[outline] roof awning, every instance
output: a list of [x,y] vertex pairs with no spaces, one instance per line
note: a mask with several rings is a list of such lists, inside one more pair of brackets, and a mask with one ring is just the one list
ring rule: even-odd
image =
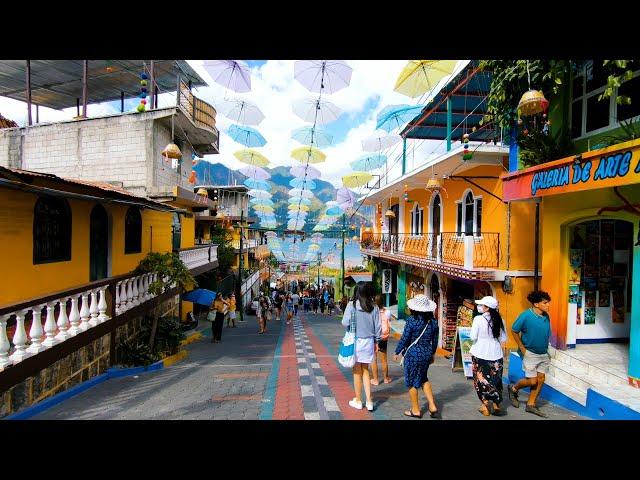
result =
[[161,202],[165,203],[169,202],[180,206],[188,208],[195,212],[203,211],[209,209],[213,209],[215,206],[214,202],[207,197],[200,195],[198,195],[194,192],[178,186],[174,186],[172,191],[168,192],[159,192],[150,194],[149,197],[156,199]]
[[[78,99],[82,99],[83,60],[30,60],[32,103],[55,109],[62,109],[76,106]],[[150,61],[136,60],[88,60],[88,103],[96,103],[120,99],[123,91],[126,98],[137,97],[140,92],[140,78],[145,62],[148,70]],[[154,60],[155,81],[158,86],[159,92],[176,91],[178,72],[184,82],[196,86],[207,85],[204,81],[189,65],[185,60]],[[0,95],[26,102],[26,60],[0,60]]]

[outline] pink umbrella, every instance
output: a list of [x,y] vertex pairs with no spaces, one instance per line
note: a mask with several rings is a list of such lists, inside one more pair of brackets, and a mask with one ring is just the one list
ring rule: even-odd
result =
[[251,89],[251,79],[249,67],[244,62],[233,60],[206,60],[203,66],[207,72],[215,82],[228,89],[238,92],[249,92]]
[[296,165],[290,169],[291,175],[297,178],[305,178],[305,168],[306,170],[306,178],[312,180],[317,179],[321,177],[321,172],[316,168],[310,165],[306,167],[303,165]]
[[267,171],[260,167],[256,166],[247,166],[240,169],[239,168],[239,172],[248,177],[252,178],[256,180],[261,180],[263,181],[269,179],[271,176]]

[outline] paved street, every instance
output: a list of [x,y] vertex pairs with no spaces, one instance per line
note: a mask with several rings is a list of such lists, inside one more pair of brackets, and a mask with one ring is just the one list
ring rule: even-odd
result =
[[[259,334],[256,318],[249,316],[235,328],[224,328],[221,344],[210,344],[210,329],[204,330],[203,338],[187,346],[189,354],[185,360],[165,369],[136,376],[110,379],[38,415],[34,419],[205,419],[246,420],[267,419],[304,419],[417,420],[402,416],[402,411],[408,408],[409,401],[399,365],[391,360],[390,369],[391,383],[373,387],[375,409],[373,413],[355,410],[347,405],[353,394],[350,369],[344,369],[337,363],[337,349],[344,331],[337,316],[305,315],[301,313],[300,317],[288,326],[277,320],[271,321],[266,334]],[[452,373],[449,360],[438,357],[429,372],[437,403],[444,419],[503,420],[543,420],[521,409],[514,409],[506,400],[503,406],[507,412],[506,417],[483,417],[477,410],[479,403],[471,381],[464,378],[462,373]],[[578,419],[572,412],[541,400],[540,404],[552,419]],[[388,350],[392,356],[397,341],[390,338]],[[426,399],[420,394],[423,412],[427,409]],[[436,421],[425,415],[421,421]]]

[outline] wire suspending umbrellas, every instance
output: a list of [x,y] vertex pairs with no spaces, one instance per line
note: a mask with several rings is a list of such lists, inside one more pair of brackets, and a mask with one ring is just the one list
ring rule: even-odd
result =
[[324,148],[332,145],[333,140],[333,136],[318,127],[314,127],[304,126],[306,127],[301,127],[293,131],[291,138],[305,145],[311,146],[315,146],[319,148]]
[[353,172],[342,177],[343,184],[345,187],[354,188],[366,185],[373,177],[369,172]]
[[244,62],[233,60],[206,60],[203,65],[207,72],[215,82],[228,89],[238,92],[249,92],[251,89],[251,80],[250,69]]
[[235,97],[234,99],[220,100],[216,103],[216,109],[230,120],[245,125],[259,125],[265,117],[264,115],[257,105],[249,101]]
[[293,112],[304,121],[321,125],[332,122],[338,118],[342,112],[340,108],[328,101],[312,97],[308,97],[294,101],[292,105]]
[[379,112],[377,116],[377,120],[376,129],[382,129],[388,132],[405,124],[421,113],[424,108],[424,105],[403,105],[389,105]]
[[310,91],[318,93],[322,92],[327,93],[333,93],[349,85],[352,73],[352,69],[346,62],[339,60],[300,60],[295,62],[294,67],[294,78]]
[[442,78],[448,75],[452,74],[458,62],[457,60],[411,60],[404,68],[398,77],[393,90],[409,97],[414,98],[434,89]]
[[362,141],[363,150],[369,152],[379,152],[392,146],[402,141],[402,137],[397,134],[390,134],[382,130],[376,130],[373,134]]
[[260,132],[253,128],[248,126],[241,126],[233,124],[228,129],[227,133],[232,140],[247,147],[263,147],[267,142]]
[[321,172],[316,168],[309,165],[294,165],[290,170],[291,175],[297,178],[305,178],[313,180],[321,178]]

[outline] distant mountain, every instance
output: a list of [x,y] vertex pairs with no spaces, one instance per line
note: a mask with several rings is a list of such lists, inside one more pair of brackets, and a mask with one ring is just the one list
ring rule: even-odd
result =
[[[241,185],[248,177],[219,163],[212,163],[200,160],[193,168],[197,174],[196,185],[231,185],[236,184]],[[272,169],[265,168],[271,175],[269,181],[272,186],[271,191],[273,195],[272,199],[275,203],[274,208],[279,225],[286,225],[287,221],[288,200],[290,187],[289,183],[293,177],[289,172],[289,167],[279,166]],[[317,186],[313,191],[314,197],[305,226],[305,231],[311,231],[318,217],[323,213],[326,202],[336,199],[336,188],[329,182],[319,179],[314,181]]]

